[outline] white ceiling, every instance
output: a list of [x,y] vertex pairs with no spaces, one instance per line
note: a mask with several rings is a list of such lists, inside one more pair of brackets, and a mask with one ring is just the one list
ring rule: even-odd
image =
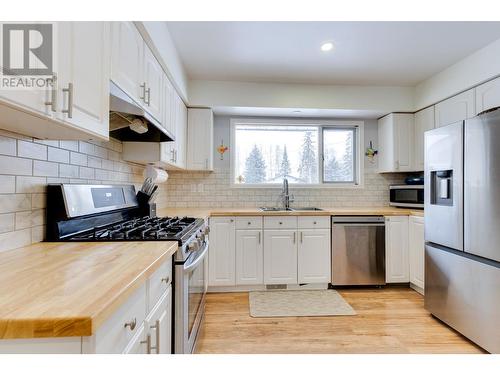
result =
[[[190,79],[323,84],[386,85],[413,86],[500,37],[500,22],[167,22],[168,27]],[[333,41],[335,50],[325,53],[320,51],[320,45],[325,41]]]

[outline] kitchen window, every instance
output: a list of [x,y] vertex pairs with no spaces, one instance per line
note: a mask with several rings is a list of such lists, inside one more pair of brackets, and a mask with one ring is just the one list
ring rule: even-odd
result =
[[231,119],[232,152],[232,184],[236,186],[264,187],[269,186],[281,186],[283,179],[287,178],[290,184],[305,186],[358,186],[360,182],[360,165],[359,144],[362,136],[363,122],[357,121],[329,121],[319,122],[296,120],[289,120],[285,121],[254,119]]

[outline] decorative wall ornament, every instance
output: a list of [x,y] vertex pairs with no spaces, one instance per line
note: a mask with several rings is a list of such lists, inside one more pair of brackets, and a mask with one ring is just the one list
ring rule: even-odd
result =
[[374,159],[377,154],[378,154],[378,150],[373,149],[373,145],[371,140],[368,146],[365,153],[365,156],[367,156],[369,160],[369,162],[373,164],[375,161]]
[[221,139],[221,144],[217,147],[217,151],[220,155],[220,160],[224,160],[224,153],[228,151],[229,150],[228,146],[224,145],[224,141],[222,140]]

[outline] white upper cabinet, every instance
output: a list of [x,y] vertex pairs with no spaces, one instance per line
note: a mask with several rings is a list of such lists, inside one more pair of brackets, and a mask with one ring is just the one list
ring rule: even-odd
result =
[[475,108],[475,89],[471,89],[460,94],[454,96],[435,105],[435,126],[436,128],[444,126],[473,117],[476,113]]
[[144,97],[144,103],[148,112],[160,122],[162,122],[162,105],[164,105],[163,84],[164,80],[167,79],[165,74],[161,66],[154,56],[150,49],[146,45],[144,48],[144,57],[145,81],[146,87]]
[[211,109],[199,108],[188,108],[187,149],[187,170],[194,170],[213,171],[213,158],[214,153],[213,146],[213,137],[214,133],[213,128],[213,113]]
[[209,286],[235,286],[235,220],[231,217],[217,217],[215,218],[210,218],[210,231],[209,238],[210,242],[209,263]]
[[298,283],[328,283],[331,279],[331,264],[330,229],[299,229],[298,235],[299,239],[298,248]]
[[475,113],[478,114],[482,112],[490,109],[495,108],[500,106],[500,77],[479,86],[475,88],[476,98],[476,109]]
[[144,103],[145,93],[144,71],[143,66],[144,52],[145,44],[135,25],[131,22],[112,22],[112,47],[111,79],[134,100],[139,103]]
[[378,120],[379,157],[379,172],[401,172],[413,170],[414,124],[414,114],[404,114],[392,113]]
[[0,90],[0,128],[26,135],[44,139],[100,139],[107,140],[109,135],[109,116],[110,38],[109,34],[110,24],[106,22],[54,22],[55,47],[54,62],[52,76],[56,84],[45,90]]
[[409,264],[410,282],[422,290],[424,289],[424,274],[425,252],[424,227],[424,218],[416,216],[409,216]]
[[101,22],[61,22],[58,26],[59,41],[58,46],[58,63],[59,67],[58,88],[58,101],[62,109],[56,112],[58,119],[97,135],[102,138],[108,137],[109,133],[109,71],[110,67],[109,44],[109,23]]
[[405,283],[409,282],[409,270],[408,247],[408,216],[392,216],[386,218],[386,225],[385,229],[386,239],[386,283]]
[[425,131],[430,130],[434,128],[434,106],[432,106],[415,113],[414,146],[414,171],[424,171],[424,135]]

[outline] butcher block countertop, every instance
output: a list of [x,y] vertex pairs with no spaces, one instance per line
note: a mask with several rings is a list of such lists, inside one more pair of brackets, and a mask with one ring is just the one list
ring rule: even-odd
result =
[[153,272],[177,250],[177,242],[108,242],[40,243],[25,247],[0,253],[0,339],[81,336],[91,336],[96,330],[138,287],[142,285]]
[[347,215],[362,216],[369,215],[392,216],[405,216],[407,215],[424,216],[424,211],[422,210],[397,208],[393,207],[369,207],[365,208],[361,207],[353,208],[326,208],[320,207],[324,211],[262,211],[258,208],[170,208],[158,209],[158,216],[187,216],[204,218],[222,216],[334,216]]

